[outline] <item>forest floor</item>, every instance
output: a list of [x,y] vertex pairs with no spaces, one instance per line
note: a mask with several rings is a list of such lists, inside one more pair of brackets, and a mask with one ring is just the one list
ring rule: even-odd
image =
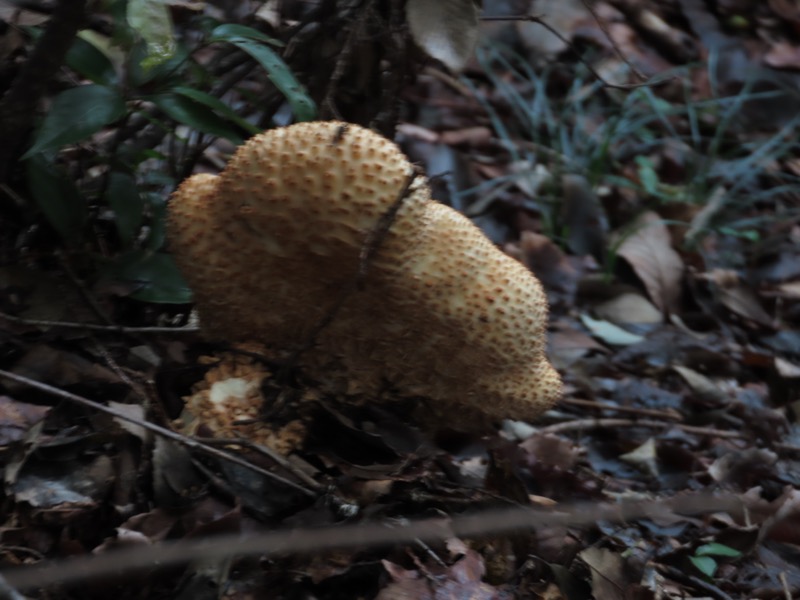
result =
[[[301,382],[292,382],[292,395],[316,406],[278,429],[272,451],[260,451],[235,439],[200,445],[172,431],[186,396],[203,393],[228,370],[253,370],[263,397],[284,385],[254,357],[227,354],[184,327],[189,306],[136,288],[158,270],[99,277],[57,239],[70,231],[18,206],[0,214],[0,440],[4,469],[0,596],[50,598],[366,598],[575,599],[800,598],[800,43],[800,10],[792,2],[611,0],[604,2],[535,2],[534,20],[485,21],[477,51],[460,76],[429,60],[403,89],[396,141],[430,178],[437,198],[470,216],[497,245],[532,269],[545,286],[551,309],[548,355],[565,380],[564,400],[534,423],[504,422],[491,435],[431,434],[411,419],[383,407],[346,405]],[[230,144],[203,145],[197,169],[219,170]],[[100,247],[113,210],[94,210],[86,226]],[[60,153],[72,173],[92,170],[84,148]],[[485,15],[528,14],[516,3],[484,0]],[[535,20],[540,18],[562,35],[556,38]]]

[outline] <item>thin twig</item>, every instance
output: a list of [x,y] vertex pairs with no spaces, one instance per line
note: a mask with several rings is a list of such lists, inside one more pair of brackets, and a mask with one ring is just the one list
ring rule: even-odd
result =
[[486,511],[452,517],[408,521],[400,525],[391,526],[385,523],[342,525],[320,528],[275,531],[253,536],[230,535],[163,543],[151,546],[128,548],[61,561],[48,561],[32,566],[7,570],[2,573],[9,585],[20,589],[43,588],[58,584],[63,585],[79,582],[85,585],[88,580],[112,574],[117,576],[137,570],[162,568],[193,562],[217,560],[234,556],[272,556],[319,552],[332,549],[371,547],[441,541],[456,537],[460,538],[517,533],[540,527],[578,527],[591,525],[598,521],[622,522],[659,516],[692,515],[736,510],[741,508],[741,499],[731,495],[725,496],[699,494],[652,501],[609,504],[589,503],[560,506],[555,510],[516,508]]
[[139,399],[147,403],[148,405],[152,403],[152,398],[148,396],[143,387],[138,383],[134,381],[130,377],[117,362],[106,347],[92,334],[90,338],[95,348],[105,363],[117,376],[120,380],[130,388]]
[[75,329],[81,329],[90,331],[109,332],[132,334],[191,333],[196,333],[200,331],[200,328],[195,326],[171,327],[131,327],[115,325],[107,325],[88,323],[29,319],[16,316],[0,311],[0,319],[4,319],[8,321],[20,324],[42,327],[57,327]]
[[782,586],[785,600],[792,600],[792,595],[791,590],[789,586],[787,576],[785,571],[782,571],[779,576]]
[[279,476],[269,471],[252,464],[245,460],[150,422],[133,417],[125,413],[86,398],[38,381],[0,369],[0,378],[5,378],[41,391],[47,394],[91,409],[137,425],[154,433],[184,446],[191,450],[197,451],[251,470],[259,474],[289,487],[309,497],[316,498],[317,493],[292,481]]
[[447,568],[447,564],[434,552],[430,546],[418,538],[415,541],[418,546],[436,563],[441,567]]
[[109,325],[113,325],[113,321],[89,290],[72,267],[66,254],[60,250],[56,250],[56,255],[62,268],[81,296],[97,318]]
[[614,38],[612,36],[605,21],[601,19],[597,12],[588,0],[582,0],[583,5],[592,16],[619,58],[630,68],[632,73],[638,78],[643,81],[645,81],[649,78],[641,72],[624,54]]
[[342,119],[336,104],[335,98],[341,81],[350,65],[356,43],[361,36],[363,26],[369,15],[372,2],[369,2],[363,9],[360,14],[351,25],[344,43],[340,51],[335,64],[334,69],[329,80],[322,106],[326,108],[335,119]]
[[417,173],[413,172],[408,175],[402,188],[395,200],[389,207],[380,217],[375,226],[369,233],[361,249],[359,259],[359,267],[356,279],[356,283],[358,287],[362,286],[373,258],[378,252],[398,213],[408,196],[412,186],[417,177]]
[[711,428],[687,425],[680,423],[649,420],[638,420],[603,418],[587,418],[559,423],[538,429],[537,433],[558,434],[573,431],[578,431],[590,429],[628,427],[640,427],[661,429],[675,427],[692,434],[716,437],[739,439],[744,439],[744,435],[738,432],[728,431]]
[[670,578],[684,584],[691,585],[718,600],[733,600],[732,597],[716,586],[699,578],[689,574],[680,569],[662,564],[657,564],[656,568],[661,572]]
[[271,448],[265,445],[256,444],[242,437],[228,439],[222,438],[212,438],[196,437],[197,440],[202,443],[215,446],[230,445],[234,445],[243,447],[265,456],[274,462],[282,468],[296,477],[311,489],[319,492],[323,492],[323,486],[317,481],[301,470],[296,467],[282,455]]
[[465,98],[477,99],[475,94],[469,87],[465,85],[458,79],[450,74],[445,72],[441,69],[429,65],[423,68],[423,73],[437,79],[446,85],[452,88],[457,93]]
[[19,592],[7,583],[4,578],[0,574],[0,599],[5,600],[25,600],[25,597]]
[[617,412],[667,419],[671,421],[682,421],[682,416],[674,411],[641,408],[637,407],[621,406],[609,403],[580,399],[567,398],[560,400],[561,404],[568,404],[585,408],[594,408],[604,410],[611,410]]
[[557,30],[549,24],[540,15],[521,15],[517,16],[483,16],[480,20],[489,21],[522,21],[535,22],[557,37],[560,41],[564,43],[578,60],[589,70],[592,75],[606,87],[616,89],[629,90],[644,87],[651,87],[660,85],[676,78],[674,77],[667,77],[655,81],[649,80],[641,83],[619,84],[615,84],[608,81],[580,54],[572,43]]
[[66,55],[86,17],[86,0],[60,0],[54,7],[51,17],[37,41],[28,59],[22,64],[16,77],[0,103],[0,129],[3,133],[3,142],[0,146],[0,182],[6,182],[13,170],[16,160],[23,150],[36,116],[36,109],[65,59]]
[[758,532],[757,543],[761,543],[765,540],[769,538],[771,532],[780,524],[785,524],[790,518],[800,514],[800,494],[796,490],[792,490],[784,496],[783,500],[774,512],[771,514],[762,522]]
[[296,365],[301,355],[313,347],[318,337],[333,321],[352,294],[362,288],[372,259],[380,248],[397,214],[407,197],[413,183],[418,175],[412,171],[408,176],[404,185],[394,201],[379,218],[375,226],[368,234],[360,250],[359,263],[356,275],[349,284],[344,287],[332,306],[315,325],[311,330],[303,344],[293,352],[287,360],[287,369]]

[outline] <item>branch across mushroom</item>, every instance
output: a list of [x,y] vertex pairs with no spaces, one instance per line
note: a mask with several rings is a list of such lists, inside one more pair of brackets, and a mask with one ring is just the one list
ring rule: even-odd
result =
[[444,420],[464,413],[489,418],[535,418],[560,397],[561,380],[544,355],[547,302],[538,280],[522,265],[499,250],[464,215],[431,199],[425,179],[413,176],[413,167],[394,143],[363,127],[337,122],[313,122],[266,131],[242,145],[219,176],[200,174],[188,178],[173,195],[169,210],[169,240],[178,264],[194,291],[202,327],[209,336],[228,341],[259,341],[286,355],[303,346],[357,278],[366,241],[390,207],[404,194],[399,210],[376,248],[360,286],[346,297],[331,322],[316,335],[313,347],[300,354],[299,365],[333,391],[377,396],[388,389],[401,396],[421,396]]

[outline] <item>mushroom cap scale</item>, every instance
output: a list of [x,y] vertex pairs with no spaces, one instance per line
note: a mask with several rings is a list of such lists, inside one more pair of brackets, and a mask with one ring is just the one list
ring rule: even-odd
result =
[[[209,335],[231,341],[257,340],[286,353],[306,344],[313,330],[356,279],[366,239],[405,188],[414,168],[395,144],[375,133],[352,124],[318,121],[267,131],[244,143],[219,176],[195,175],[186,180],[173,195],[169,212],[169,240],[179,265],[195,293],[202,325]],[[523,265],[501,252],[463,214],[432,200],[425,180],[415,178],[386,234],[380,241],[362,285],[348,296],[330,324],[318,335],[313,348],[301,355],[301,367],[331,387],[375,395],[388,387],[402,395],[428,398],[435,412],[447,417],[464,409],[492,418],[534,418],[560,396],[560,379],[544,356],[547,303],[539,282]]]

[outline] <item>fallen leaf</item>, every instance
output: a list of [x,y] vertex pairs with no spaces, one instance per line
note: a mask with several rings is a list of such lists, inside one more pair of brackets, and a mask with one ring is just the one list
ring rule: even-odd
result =
[[567,245],[574,254],[581,256],[589,254],[599,261],[603,260],[606,246],[606,237],[608,230],[608,224],[600,201],[586,178],[580,175],[570,174],[562,176],[563,200],[561,212],[564,225],[567,231]]
[[655,477],[659,475],[658,463],[655,440],[651,437],[644,443],[632,451],[620,456],[620,459],[640,468],[647,473]]
[[575,468],[580,453],[573,442],[558,436],[551,434],[536,432],[518,446],[526,452],[526,459],[531,463],[535,462],[566,471]]
[[559,292],[567,296],[568,300],[573,298],[576,291],[580,275],[579,271],[564,252],[550,239],[543,235],[528,231],[523,231],[520,236],[519,247],[520,254],[519,258],[538,278],[549,292]]
[[0,395],[0,446],[5,446],[11,443],[22,439],[31,427],[42,420],[51,409],[46,406],[40,406],[16,401],[7,396]]
[[774,466],[778,459],[778,455],[769,450],[761,448],[751,448],[740,451],[729,452],[714,461],[708,468],[708,474],[718,483],[724,483],[738,486],[743,489],[753,488],[753,483],[761,478],[763,472],[767,472]]
[[800,366],[792,363],[779,357],[775,357],[775,370],[781,377],[788,378],[800,378]]
[[593,335],[599,338],[607,344],[621,346],[636,344],[644,340],[644,337],[630,332],[622,328],[607,321],[593,319],[593,318],[585,314],[580,317],[582,322]]
[[[131,418],[143,422],[146,420],[144,407],[136,404],[125,404],[111,401],[108,405],[118,412],[122,413]],[[146,443],[150,440],[150,432],[142,426],[130,421],[120,418],[114,417],[114,421],[125,431],[131,434]]]
[[597,600],[618,600],[624,597],[629,583],[624,575],[624,561],[620,555],[610,550],[603,548],[591,547],[579,553],[580,558],[589,566],[591,573],[593,597]]
[[409,0],[406,5],[406,14],[412,38],[427,54],[443,63],[453,71],[463,70],[472,53],[478,38],[478,10],[472,0]]
[[765,64],[776,69],[785,69],[800,70],[800,47],[792,45],[786,42],[778,42],[772,46],[769,52],[764,55],[763,59]]
[[540,58],[551,57],[564,51],[569,47],[569,41],[573,31],[579,23],[590,20],[591,16],[581,0],[538,0],[535,4],[535,12],[545,15],[547,24],[561,34],[561,38],[549,31],[544,31],[538,23],[527,23],[523,21],[516,24],[522,44],[530,55]]
[[47,508],[71,506],[94,507],[98,505],[107,493],[114,480],[113,463],[109,457],[101,455],[88,462],[76,459],[62,462],[29,461],[22,470],[17,480],[11,488],[17,502],[26,502],[31,506],[39,508]]
[[440,134],[439,139],[441,143],[452,146],[465,144],[475,146],[487,143],[492,137],[492,131],[487,127],[478,126],[460,129],[445,131]]
[[577,360],[592,352],[609,353],[608,349],[593,338],[580,329],[569,326],[562,322],[558,322],[555,326],[555,330],[550,336],[550,345],[552,349],[550,353],[551,359],[559,368],[567,368]]
[[679,299],[684,268],[683,262],[677,252],[672,248],[670,235],[662,219],[655,212],[646,212],[635,222],[632,233],[625,238],[616,253],[629,263],[643,283],[655,305],[661,310],[667,312],[675,312]]
[[514,182],[517,187],[530,198],[536,198],[542,186],[552,180],[552,174],[546,166],[540,163],[532,165],[531,160],[526,160],[513,161],[509,166],[509,171],[515,175]]
[[594,312],[600,317],[614,323],[654,324],[663,322],[663,315],[653,304],[641,295],[634,293],[624,293],[595,307]]
[[673,369],[684,379],[691,389],[699,399],[716,402],[726,402],[727,396],[711,379],[692,369],[684,366],[674,366]]
[[703,277],[711,282],[721,304],[733,313],[756,324],[768,327],[774,326],[773,321],[770,316],[764,309],[756,294],[744,284],[735,272],[723,269],[714,269]]

